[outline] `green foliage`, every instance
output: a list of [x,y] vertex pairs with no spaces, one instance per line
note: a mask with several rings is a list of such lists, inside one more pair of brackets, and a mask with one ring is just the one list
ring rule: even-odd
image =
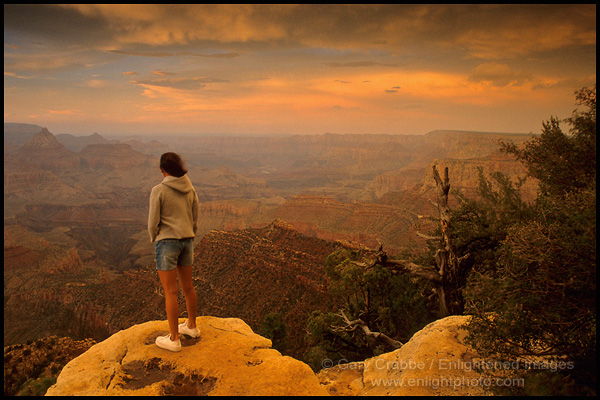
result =
[[[377,264],[370,268],[366,267],[367,263],[361,262],[370,257],[368,253],[341,249],[331,254],[326,261],[326,271],[330,279],[330,290],[338,305],[350,320],[361,319],[374,331],[381,332],[400,341],[406,341],[417,331],[436,318],[422,294],[426,290],[425,286],[406,275],[394,275],[387,267]],[[314,368],[320,369],[322,360],[326,358],[331,360],[358,361],[390,350],[381,343],[377,343],[371,338],[367,338],[360,328],[352,332],[331,330],[331,326],[345,326],[344,321],[340,316],[333,313],[325,313],[318,311],[310,316],[308,326],[308,340],[312,347],[306,361]]]
[[471,337],[482,355],[491,356],[498,354],[508,357],[532,354],[544,355],[558,359],[566,359],[576,364],[576,369],[568,371],[570,375],[577,374],[587,381],[595,376],[596,332],[596,305],[595,214],[595,189],[567,195],[562,199],[544,197],[538,200],[537,213],[533,219],[512,227],[500,249],[500,269],[497,277],[481,276],[471,290],[470,310],[474,315],[470,328]]
[[541,195],[560,196],[572,191],[585,188],[595,183],[596,175],[596,86],[592,89],[584,88],[576,93],[576,99],[578,104],[586,106],[588,110],[580,111],[574,111],[572,117],[564,120],[571,125],[570,134],[564,134],[560,127],[560,121],[555,117],[544,123],[541,135],[527,143],[522,150],[513,144],[503,144],[503,148],[508,152],[516,155],[527,167],[530,175],[540,180]]
[[56,377],[43,377],[36,379],[28,379],[19,389],[17,395],[20,396],[43,396],[47,391],[49,387],[56,383]]
[[[474,315],[467,327],[469,333],[468,340],[483,357],[511,360],[526,357],[544,357],[548,360],[570,362],[573,368],[552,371],[552,382],[553,394],[571,392],[576,385],[579,394],[595,390],[596,362],[596,195],[595,172],[595,89],[577,92],[580,102],[594,108],[584,112],[574,112],[573,117],[567,120],[573,127],[569,136],[562,132],[555,118],[544,124],[542,135],[528,143],[522,151],[507,145],[508,150],[518,155],[527,167],[531,175],[539,179],[541,192],[533,205],[524,207],[519,201],[508,201],[511,196],[485,196],[498,219],[490,218],[486,207],[472,203],[474,210],[471,214],[463,213],[466,218],[454,225],[462,228],[457,234],[457,241],[466,249],[473,249],[475,241],[491,227],[490,237],[479,241],[485,245],[477,248],[486,250],[477,255],[482,266],[475,268],[466,291],[467,311]],[[535,371],[527,376],[532,378],[525,392],[540,394],[542,386],[536,383],[548,375]]]
[[284,352],[288,345],[286,325],[282,314],[277,312],[272,312],[265,315],[262,325],[258,329],[259,334],[272,340],[273,347],[281,352]]
[[467,270],[474,270],[479,273],[493,273],[497,270],[499,245],[505,240],[508,230],[512,225],[528,218],[532,213],[531,206],[520,198],[519,189],[523,182],[522,180],[514,183],[507,177],[499,172],[493,173],[489,180],[485,177],[481,169],[479,169],[479,184],[477,192],[479,198],[475,199],[462,198],[461,206],[452,213],[452,240],[457,257],[469,255],[465,262]]

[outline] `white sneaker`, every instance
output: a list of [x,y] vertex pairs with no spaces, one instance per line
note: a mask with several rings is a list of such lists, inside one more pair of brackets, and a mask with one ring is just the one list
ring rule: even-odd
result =
[[184,334],[192,337],[193,338],[200,336],[200,332],[198,328],[197,327],[192,329],[188,327],[188,326],[187,322],[184,322],[178,326],[178,331],[180,334]]
[[171,340],[171,337],[169,333],[168,335],[164,336],[160,336],[156,338],[155,343],[159,348],[162,348],[170,351],[177,352],[181,350],[181,344],[180,340],[174,341]]

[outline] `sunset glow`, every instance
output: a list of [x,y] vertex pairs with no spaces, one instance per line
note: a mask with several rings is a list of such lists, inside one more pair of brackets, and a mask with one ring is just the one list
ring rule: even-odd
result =
[[568,117],[574,108],[574,91],[596,83],[596,5],[150,5],[4,5],[4,121],[36,124],[47,127],[52,133],[92,134],[291,134],[352,133],[423,134],[436,129],[537,133],[549,116]]

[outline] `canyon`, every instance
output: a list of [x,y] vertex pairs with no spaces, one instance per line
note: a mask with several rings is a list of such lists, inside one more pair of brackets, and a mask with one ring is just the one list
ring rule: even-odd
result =
[[[416,232],[426,233],[435,226],[426,217],[436,215],[435,185],[430,175],[432,166],[449,167],[452,189],[473,196],[476,191],[479,167],[487,174],[503,171],[514,180],[525,177],[525,169],[512,158],[498,151],[500,139],[520,144],[531,139],[532,135],[477,132],[437,131],[424,135],[357,135],[329,134],[305,136],[106,137],[97,133],[87,136],[54,134],[42,126],[5,123],[4,150],[4,347],[52,336],[63,336],[100,341],[132,325],[165,318],[163,294],[154,269],[153,250],[146,228],[149,192],[162,178],[157,163],[163,151],[176,151],[183,156],[201,203],[200,227],[196,240],[194,279],[202,315],[241,318],[259,332],[268,315],[280,318],[287,330],[285,353],[300,358],[306,349],[303,334],[307,316],[312,310],[329,308],[328,281],[323,269],[324,259],[339,246],[375,248],[381,244],[390,255],[422,255],[426,242]],[[530,179],[521,189],[524,197],[533,198],[538,186]]]

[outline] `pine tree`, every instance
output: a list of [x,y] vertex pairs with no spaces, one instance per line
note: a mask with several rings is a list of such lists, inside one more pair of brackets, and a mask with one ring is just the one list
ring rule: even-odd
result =
[[[505,145],[506,150],[518,156],[528,169],[530,175],[540,180],[540,194],[532,206],[531,213],[507,226],[503,240],[494,249],[497,258],[493,273],[474,274],[467,291],[468,310],[474,316],[468,326],[470,341],[483,357],[497,357],[512,360],[527,357],[541,357],[552,362],[565,363],[565,368],[553,372],[553,383],[567,387],[566,382],[573,382],[578,394],[588,394],[595,390],[596,362],[596,203],[595,158],[596,115],[595,88],[591,90],[585,88],[577,93],[577,99],[589,109],[582,112],[576,110],[567,121],[572,127],[569,134],[563,133],[556,118],[544,123],[541,136],[531,141],[521,150],[512,145]],[[548,379],[548,371],[542,371],[541,375]]]

